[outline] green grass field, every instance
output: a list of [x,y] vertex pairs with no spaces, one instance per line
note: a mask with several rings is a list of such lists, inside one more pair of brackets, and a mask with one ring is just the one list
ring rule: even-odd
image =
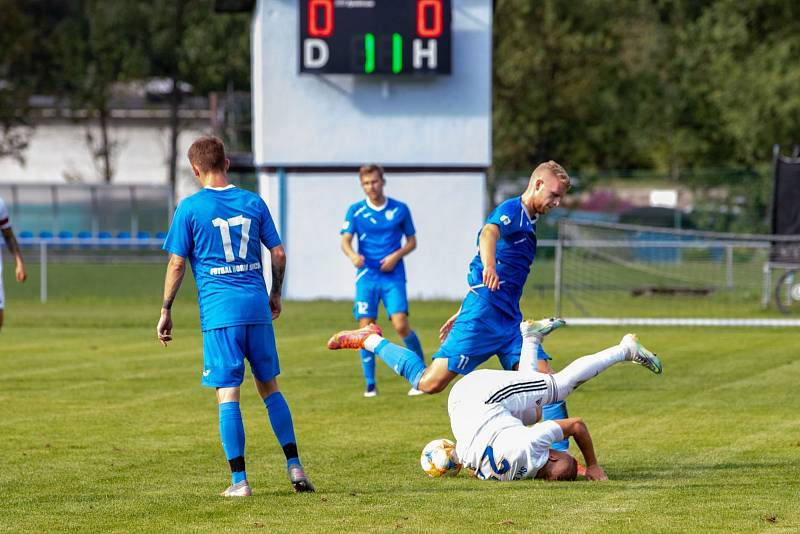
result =
[[[445,395],[408,398],[407,384],[382,365],[378,372],[380,397],[364,400],[357,353],[327,351],[323,344],[332,331],[352,325],[349,302],[287,303],[276,327],[283,372],[279,381],[293,411],[301,455],[318,492],[294,496],[285,477],[284,460],[253,387],[246,383],[242,405],[247,437],[248,474],[255,491],[251,499],[224,500],[216,495],[228,484],[228,469],[220,446],[214,394],[200,386],[201,342],[192,280],[188,278],[176,305],[175,342],[166,349],[155,343],[154,330],[160,303],[162,265],[104,269],[76,266],[58,274],[50,303],[40,305],[35,284],[21,286],[11,282],[6,268],[7,320],[0,337],[0,433],[0,503],[0,531],[145,532],[183,531],[356,532],[579,532],[796,531],[800,529],[800,449],[797,334],[794,330],[641,328],[638,332],[643,341],[662,355],[664,374],[657,377],[634,365],[619,365],[581,388],[569,399],[570,414],[584,417],[593,434],[600,461],[612,480],[604,483],[484,482],[461,475],[455,479],[429,480],[417,464],[421,447],[432,438],[451,437]],[[617,328],[575,327],[556,332],[546,343],[558,369],[575,357],[615,344],[625,332]],[[438,325],[454,310],[454,303],[412,303],[412,320],[429,355],[435,349]],[[549,301],[528,295],[524,310],[532,315]]]

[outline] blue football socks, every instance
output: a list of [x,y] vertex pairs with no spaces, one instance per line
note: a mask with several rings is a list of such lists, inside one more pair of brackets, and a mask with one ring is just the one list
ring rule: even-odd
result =
[[[544,406],[542,412],[542,421],[564,419],[568,418],[568,415],[565,401],[558,401],[558,402],[550,404]],[[563,452],[567,452],[569,448],[569,439],[565,438],[564,440],[552,444],[550,448]]]
[[373,390],[376,383],[375,378],[375,357],[373,353],[365,349],[360,349],[360,355],[363,375],[365,380],[368,391],[372,386]]
[[408,336],[403,339],[405,346],[410,350],[417,354],[424,363],[424,353],[420,341],[413,329]]
[[230,466],[232,474],[232,485],[248,478],[246,476],[244,457],[245,437],[239,402],[227,402],[219,404],[219,412],[220,434],[223,448]]
[[391,343],[387,340],[382,340],[375,349],[375,354],[380,357],[383,361],[399,375],[402,376],[416,389],[426,368],[425,364],[418,354],[406,348]]
[[280,391],[276,391],[265,398],[264,403],[267,409],[268,415],[273,431],[282,447],[287,460],[287,466],[294,464],[300,464],[299,457],[297,450],[296,441],[290,409],[284,397]]

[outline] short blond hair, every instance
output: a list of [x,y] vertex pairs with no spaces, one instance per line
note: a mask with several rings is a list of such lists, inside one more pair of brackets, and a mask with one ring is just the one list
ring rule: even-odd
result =
[[571,186],[570,177],[564,168],[560,164],[550,159],[549,161],[541,163],[535,168],[531,176],[531,179],[541,176],[542,172],[548,171],[554,175],[558,180],[569,188]]

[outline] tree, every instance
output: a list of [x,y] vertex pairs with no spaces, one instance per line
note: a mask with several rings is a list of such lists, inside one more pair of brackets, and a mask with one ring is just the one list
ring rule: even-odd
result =
[[36,86],[32,65],[34,61],[33,53],[36,34],[31,18],[12,0],[0,0],[0,11],[3,15],[0,19],[0,158],[10,157],[15,159],[23,165],[25,161],[24,154],[33,131],[29,117],[29,99]]
[[231,85],[249,89],[250,57],[249,31],[251,14],[247,13],[221,15],[213,13],[214,0],[176,0],[171,7],[154,13],[148,18],[150,71],[151,75],[169,78],[172,82],[169,156],[168,181],[174,193],[177,179],[177,149],[181,126],[179,119],[179,110],[183,96],[179,89],[179,82],[188,82],[200,94],[222,90]]
[[70,4],[72,9],[57,26],[54,37],[54,53],[63,73],[59,81],[61,93],[67,97],[73,112],[79,116],[85,113],[88,119],[96,121],[97,131],[92,130],[91,122],[87,122],[86,140],[100,174],[105,182],[111,182],[114,171],[114,157],[118,144],[110,135],[111,103],[114,89],[117,84],[141,78],[147,74],[147,63],[143,44],[146,37],[140,30],[144,26],[147,12],[142,4],[123,0],[82,0]]

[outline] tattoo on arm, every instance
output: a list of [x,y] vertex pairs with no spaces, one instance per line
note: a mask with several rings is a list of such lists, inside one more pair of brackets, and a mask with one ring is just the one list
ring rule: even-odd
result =
[[272,278],[271,293],[276,294],[280,296],[282,292],[282,287],[285,271],[285,265],[280,265],[272,264]]
[[181,285],[185,272],[186,267],[184,261],[177,261],[173,254],[170,260],[165,278],[163,303],[161,309],[171,310],[174,300]]

